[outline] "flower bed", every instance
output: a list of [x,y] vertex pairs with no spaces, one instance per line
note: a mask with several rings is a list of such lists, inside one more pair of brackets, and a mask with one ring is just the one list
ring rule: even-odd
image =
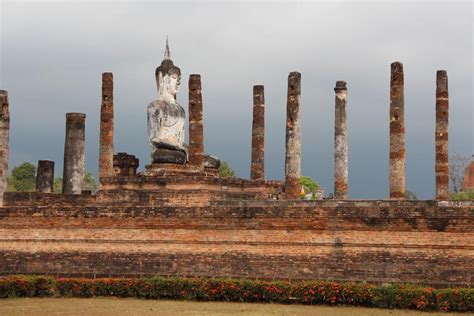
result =
[[45,297],[49,296],[68,297],[87,297],[102,296],[131,297],[149,299],[160,299],[210,301],[253,302],[268,302],[289,304],[347,305],[386,308],[450,311],[474,311],[474,288],[459,288],[437,289],[412,285],[376,285],[364,283],[324,281],[304,281],[290,282],[237,279],[181,278],[158,277],[138,278],[100,278],[94,279],[72,278],[57,278],[42,276],[6,276],[0,278],[0,298],[19,297]]

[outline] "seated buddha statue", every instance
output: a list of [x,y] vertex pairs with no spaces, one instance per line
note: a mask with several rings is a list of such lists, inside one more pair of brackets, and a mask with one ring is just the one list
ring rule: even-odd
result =
[[176,95],[179,89],[181,73],[179,68],[175,66],[170,58],[170,53],[167,41],[164,59],[159,67],[157,67],[155,72],[158,94],[158,98],[149,104],[147,110],[147,120],[148,138],[152,148],[152,163],[164,163],[185,164],[187,160],[187,146],[185,143],[185,112],[182,106],[176,100]]

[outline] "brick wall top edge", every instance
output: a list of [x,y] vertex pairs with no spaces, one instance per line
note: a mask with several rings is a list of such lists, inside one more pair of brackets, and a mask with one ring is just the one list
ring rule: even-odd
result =
[[134,177],[128,176],[102,177],[100,180],[103,185],[125,184],[152,183],[174,184],[179,183],[199,183],[216,184],[232,186],[233,185],[256,186],[269,186],[278,187],[283,185],[283,181],[277,180],[255,180],[240,178],[222,178],[210,176],[194,175],[188,175],[184,176],[182,175],[174,177],[164,175],[162,176],[138,176]]
[[224,201],[212,201],[211,204],[216,205],[230,205],[237,204],[241,206],[276,206],[281,205],[294,206],[333,207],[349,206],[364,207],[435,207],[474,207],[474,200],[454,201],[419,200],[375,200],[361,199],[339,200],[325,199],[327,200],[271,200],[273,199],[265,200],[250,200],[246,201],[228,199]]
[[4,192],[4,202],[6,205],[13,204],[19,201],[27,201],[43,203],[52,202],[50,203],[65,202],[71,202],[92,203],[96,201],[96,196],[89,194],[67,194],[49,193],[27,192]]
[[[72,204],[79,207],[84,206],[93,206],[108,205],[108,203],[102,201],[101,197],[115,198],[119,201],[120,197],[125,198],[136,195],[148,196],[154,198],[162,197],[171,199],[169,205],[173,204],[173,197],[185,198],[186,195],[193,196],[202,193],[212,193],[215,200],[208,202],[212,206],[239,207],[311,207],[332,207],[336,208],[347,207],[374,208],[389,207],[387,208],[405,207],[422,208],[420,207],[455,208],[464,208],[471,209],[474,213],[474,200],[456,201],[414,200],[330,200],[317,200],[313,201],[301,200],[288,200],[258,199],[252,198],[251,194],[242,193],[212,192],[212,190],[195,189],[183,190],[168,190],[157,192],[134,190],[121,191],[121,190],[98,192],[98,195],[66,195],[51,193],[23,192],[6,192],[4,196],[4,204],[7,206],[13,206],[19,203],[31,206],[40,206],[55,205],[63,203],[66,205]],[[139,203],[140,206],[147,206],[148,202]],[[134,200],[130,200],[131,203],[138,203]]]
[[322,206],[316,207],[310,206],[278,205],[266,206],[230,205],[196,206],[145,206],[122,203],[119,205],[86,205],[82,206],[72,205],[39,205],[35,206],[21,205],[16,206],[12,205],[0,208],[3,216],[36,214],[35,216],[76,216],[82,213],[96,216],[107,215],[107,217],[149,217],[166,215],[168,217],[203,217],[240,218],[243,213],[246,218],[273,218],[277,219],[286,218],[291,219],[304,217],[309,218],[319,218],[330,217],[331,219],[352,217],[357,218],[452,218],[465,218],[474,222],[474,208],[452,207],[448,208],[435,206],[414,208],[394,207],[376,207],[342,206],[337,207],[329,206]]

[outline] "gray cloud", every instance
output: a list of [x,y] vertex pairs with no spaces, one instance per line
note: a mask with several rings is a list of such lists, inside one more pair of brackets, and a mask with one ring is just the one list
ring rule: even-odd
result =
[[87,113],[86,168],[97,172],[101,72],[114,72],[116,125],[115,141],[116,151],[125,151],[139,156],[142,168],[150,160],[146,135],[146,106],[155,96],[154,68],[162,61],[165,37],[169,35],[173,61],[182,69],[183,75],[178,101],[187,109],[187,80],[190,73],[201,73],[203,82],[206,150],[230,162],[240,176],[249,177],[252,103],[252,85],[265,84],[266,102],[266,174],[268,178],[283,178],[286,93],[287,74],[295,70],[302,72],[303,126],[303,173],[312,176],[331,192],[333,171],[334,84],[336,80],[346,80],[348,84],[348,113],[350,160],[350,193],[353,198],[382,198],[388,194],[388,119],[390,63],[398,59],[404,63],[407,125],[407,187],[423,198],[434,196],[434,112],[435,73],[439,68],[448,70],[450,90],[450,151],[469,155],[473,152],[472,68],[472,4],[468,2],[428,2],[287,3],[175,3],[39,3],[2,3],[0,88],[9,90],[12,116],[11,131],[11,165],[48,158],[56,161],[56,173],[61,175],[64,134],[65,113],[75,111]]

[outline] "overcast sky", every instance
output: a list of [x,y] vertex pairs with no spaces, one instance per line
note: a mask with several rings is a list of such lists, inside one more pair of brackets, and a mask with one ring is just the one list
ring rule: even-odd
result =
[[205,144],[206,152],[229,162],[240,177],[249,177],[251,145],[252,103],[252,86],[264,84],[266,104],[265,149],[266,178],[282,180],[284,173],[285,123],[288,72],[299,71],[302,75],[302,174],[311,176],[331,193],[333,189],[334,89],[336,80],[346,80],[348,85],[349,166],[349,185],[351,198],[383,198],[388,196],[389,118],[389,83],[391,62],[400,61],[404,64],[407,158],[407,189],[416,192],[419,198],[432,198],[434,194],[435,79],[437,70],[444,69],[448,71],[450,100],[449,151],[469,156],[473,153],[473,9],[471,1],[419,2],[371,2],[241,3],[237,2],[121,3],[11,3],[3,1],[1,5],[1,53],[0,88],[9,91],[11,118],[10,143],[10,168],[27,160],[36,164],[38,159],[50,159],[56,162],[56,175],[62,176],[65,121],[65,112],[86,112],[86,169],[98,173],[99,116],[101,95],[101,72],[110,71],[114,74],[115,125],[115,151],[137,155],[140,160],[140,170],[151,161],[146,129],[146,106],[157,96],[154,72],[163,59],[165,40],[168,34],[172,59],[182,72],[182,85],[177,99],[188,112],[187,86],[189,74],[200,73],[203,87]]

